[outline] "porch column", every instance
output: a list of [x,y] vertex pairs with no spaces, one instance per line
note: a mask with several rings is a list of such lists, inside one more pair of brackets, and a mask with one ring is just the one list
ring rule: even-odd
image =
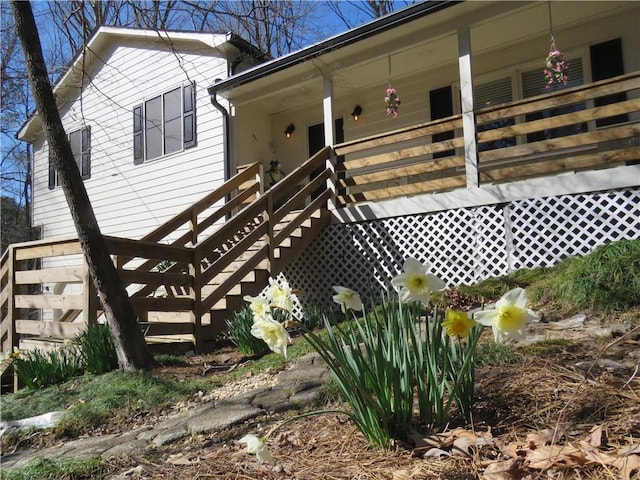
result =
[[323,78],[323,114],[324,124],[325,146],[333,146],[334,142],[334,137],[333,114],[332,108],[333,88],[332,82],[328,78]]
[[465,163],[467,188],[477,188],[479,184],[478,158],[473,93],[473,88],[470,33],[467,27],[458,30],[459,65],[459,69],[461,92],[461,99]]

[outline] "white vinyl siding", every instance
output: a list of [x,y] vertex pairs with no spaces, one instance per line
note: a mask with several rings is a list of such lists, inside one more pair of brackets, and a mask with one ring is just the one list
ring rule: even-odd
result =
[[[93,81],[84,87],[82,99],[70,100],[61,112],[63,124],[72,124],[80,118],[91,124],[91,178],[84,182],[102,234],[136,239],[145,235],[219,186],[224,180],[224,138],[220,112],[212,106],[204,90],[212,78],[224,77],[227,71],[227,63],[220,53],[203,44],[190,44],[182,51],[178,42],[172,46],[180,53],[182,66],[178,63],[175,52],[169,46],[149,48],[147,42],[130,42],[109,50],[108,55],[100,57],[104,63],[97,68],[93,65],[86,71]],[[136,165],[132,162],[134,147],[141,148],[143,142],[137,141],[132,123],[133,108],[174,89],[182,84],[194,96],[182,118],[199,116],[197,133],[194,125],[179,151],[157,158],[152,162]],[[43,225],[45,238],[75,235],[75,228],[62,189],[49,190],[47,186],[48,150],[46,142],[34,142],[34,225]],[[197,95],[190,82],[203,86]],[[197,148],[187,148],[187,144],[194,146],[197,137]]]

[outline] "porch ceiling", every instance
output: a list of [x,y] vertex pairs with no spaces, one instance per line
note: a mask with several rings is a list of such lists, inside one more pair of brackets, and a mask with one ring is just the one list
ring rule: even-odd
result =
[[[335,98],[361,88],[386,82],[389,76],[389,57],[394,80],[422,71],[428,71],[445,64],[457,62],[457,30],[465,25],[470,27],[473,54],[491,52],[528,39],[549,37],[548,3],[539,1],[501,1],[497,2],[467,1],[379,34],[370,36],[350,46],[334,50],[306,61],[220,93],[222,97],[229,99],[236,107],[246,104],[270,114],[318,103],[323,96],[323,78],[332,78]],[[554,30],[559,31],[580,23],[611,15],[623,9],[634,8],[635,1],[597,2],[553,1],[552,6]]]

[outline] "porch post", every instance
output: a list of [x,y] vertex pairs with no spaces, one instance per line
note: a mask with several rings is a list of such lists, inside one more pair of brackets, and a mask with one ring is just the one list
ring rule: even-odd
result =
[[479,184],[478,155],[477,150],[476,130],[474,108],[470,33],[468,27],[458,29],[459,69],[461,92],[461,99],[465,163],[467,188],[477,188]]
[[323,78],[323,114],[324,124],[325,146],[333,146],[334,142],[334,137],[333,114],[332,108],[333,88],[332,82],[328,78]]

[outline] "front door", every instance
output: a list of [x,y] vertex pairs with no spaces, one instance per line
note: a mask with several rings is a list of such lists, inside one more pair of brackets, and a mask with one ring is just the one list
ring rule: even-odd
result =
[[[324,123],[319,123],[308,127],[308,157],[310,158],[325,146],[324,129]],[[343,129],[344,123],[342,118],[337,118],[334,123],[335,139],[336,143],[340,143],[344,142],[344,131]],[[310,181],[324,170],[324,166],[321,166],[310,174]],[[320,191],[312,193],[312,199],[315,199],[319,195]]]

